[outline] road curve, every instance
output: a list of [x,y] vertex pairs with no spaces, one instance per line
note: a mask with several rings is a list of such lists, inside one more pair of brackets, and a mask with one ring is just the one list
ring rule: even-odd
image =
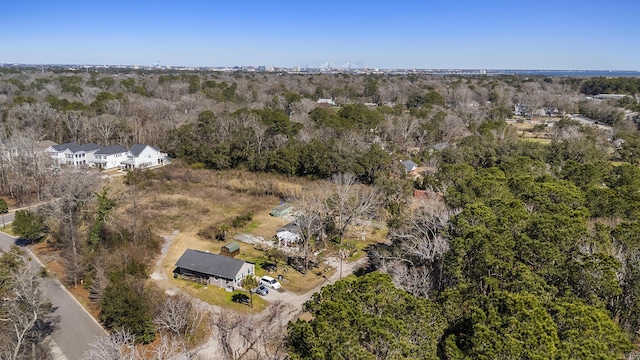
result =
[[[95,339],[107,335],[105,331],[97,322],[63,286],[56,278],[46,278],[43,282],[45,295],[49,298],[55,310],[53,315],[59,319],[58,325],[52,335],[53,341],[59,349],[56,358],[59,360],[78,360],[82,358],[83,353],[89,349],[89,343]],[[4,251],[8,251],[11,245],[15,244],[15,239],[0,231],[0,248]],[[34,256],[28,248],[22,247],[34,261],[32,266],[42,266],[40,261]],[[60,352],[65,355],[59,355]]]

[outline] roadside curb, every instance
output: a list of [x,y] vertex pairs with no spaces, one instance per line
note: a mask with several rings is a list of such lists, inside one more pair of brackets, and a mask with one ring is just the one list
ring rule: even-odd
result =
[[[42,279],[45,281],[50,281],[67,293],[79,306],[93,321],[103,332],[105,336],[109,336],[109,334],[99,322],[95,318],[78,300],[57,278],[53,277],[46,277]],[[46,267],[35,255],[28,247],[24,246],[18,246],[25,251],[26,251],[30,258],[36,261],[41,267],[46,268]],[[19,238],[15,236],[2,231],[5,235],[9,237],[15,239]]]
[[64,354],[55,341],[52,336],[48,336],[45,340],[45,341],[48,345],[53,356],[55,360],[68,360],[68,359]]

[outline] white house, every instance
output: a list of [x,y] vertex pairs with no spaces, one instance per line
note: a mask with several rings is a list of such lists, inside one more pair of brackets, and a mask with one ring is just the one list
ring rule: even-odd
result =
[[321,98],[317,100],[318,105],[319,104],[328,104],[332,106],[336,106],[336,104],[334,100],[329,98]]
[[106,170],[119,167],[121,163],[127,159],[127,154],[128,150],[120,145],[112,145],[103,148],[97,151],[93,155],[94,159],[90,160],[90,163],[102,169]]
[[54,161],[54,163],[58,165],[66,163],[65,153],[64,152],[69,149],[74,148],[80,146],[75,142],[70,142],[62,144],[50,146],[44,150]]
[[63,151],[58,153],[58,156],[64,156],[64,162],[59,162],[60,164],[64,164],[74,166],[78,166],[89,165],[94,158],[94,154],[102,148],[99,145],[91,143],[69,148],[68,148]]
[[134,144],[126,154],[127,159],[121,162],[120,167],[123,170],[128,170],[138,168],[144,168],[164,164],[167,155],[156,148],[149,145],[141,144]]

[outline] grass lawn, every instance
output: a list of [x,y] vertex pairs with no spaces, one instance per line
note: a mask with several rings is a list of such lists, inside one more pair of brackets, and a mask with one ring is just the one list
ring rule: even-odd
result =
[[[138,199],[138,208],[143,209],[144,217],[156,219],[153,229],[158,235],[170,235],[173,241],[160,266],[170,285],[177,285],[180,281],[173,278],[174,265],[187,248],[208,252],[219,255],[221,247],[234,239],[234,235],[242,233],[272,239],[277,230],[290,221],[269,215],[271,209],[280,204],[283,198],[295,198],[306,185],[318,184],[308,180],[264,174],[256,174],[240,171],[213,171],[174,167],[165,167],[153,172],[154,176],[142,187]],[[326,278],[334,274],[336,270],[325,265],[302,274],[280,262],[277,271],[267,272],[262,265],[268,262],[265,253],[251,244],[239,242],[240,252],[237,258],[256,264],[256,276],[270,275],[275,278],[283,274],[282,286],[285,290],[294,293],[303,294],[326,282]],[[195,296],[213,304],[228,306],[237,310],[248,306],[230,301],[232,294],[212,286],[206,289],[196,288],[194,284],[180,286]],[[358,226],[357,234],[349,237],[355,239],[352,255],[347,261],[354,261],[366,255],[363,249],[368,244],[385,240],[386,231],[368,229]],[[252,220],[239,229],[231,228],[225,241],[207,240],[212,237],[206,230],[225,224],[230,225],[235,217],[249,213],[253,214]],[[126,205],[116,210],[122,218],[127,218]],[[366,241],[361,240],[361,231],[366,231]],[[327,256],[331,256],[333,251],[327,250]],[[256,301],[257,307],[264,299]]]
[[248,295],[248,291],[237,290],[233,292],[228,292],[225,290],[216,286],[206,286],[188,280],[180,279],[172,279],[172,284],[177,287],[202,300],[213,305],[222,306],[226,308],[230,308],[236,311],[246,313],[259,313],[267,307],[268,302],[258,295],[254,294],[252,295],[253,303],[253,307],[251,307],[247,304],[238,303],[233,301],[233,295]]
[[610,162],[612,165],[617,167],[622,165],[625,164],[629,164],[628,162],[620,161],[610,161]]
[[538,143],[545,144],[550,144],[552,140],[551,139],[533,138],[525,138],[522,140],[526,141]]
[[3,226],[0,226],[0,231],[1,231],[10,235],[15,236],[17,235],[13,232],[12,223],[10,223]]

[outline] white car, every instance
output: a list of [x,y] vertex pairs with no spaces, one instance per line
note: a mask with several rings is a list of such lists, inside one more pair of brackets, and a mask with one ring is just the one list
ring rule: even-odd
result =
[[260,283],[264,285],[273,289],[278,289],[282,286],[281,285],[278,281],[271,277],[267,276],[263,276],[260,280]]

